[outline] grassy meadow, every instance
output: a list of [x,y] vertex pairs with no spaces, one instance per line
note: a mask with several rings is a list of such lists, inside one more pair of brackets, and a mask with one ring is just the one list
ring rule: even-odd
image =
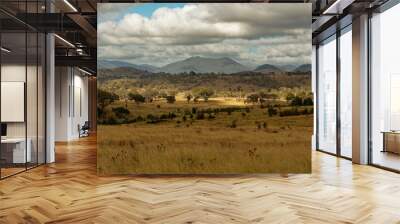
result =
[[284,100],[276,99],[272,102],[262,104],[246,102],[245,98],[216,95],[205,100],[200,99],[196,101],[188,100],[183,92],[178,92],[173,103],[161,98],[155,98],[149,102],[137,102],[123,98],[115,100],[103,107],[100,115],[101,123],[98,127],[98,173],[103,175],[112,174],[227,174],[250,173],[304,173],[311,172],[311,139],[313,119],[312,106],[291,106]]

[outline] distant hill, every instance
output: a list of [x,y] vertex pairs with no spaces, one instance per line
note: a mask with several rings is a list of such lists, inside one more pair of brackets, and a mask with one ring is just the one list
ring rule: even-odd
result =
[[297,67],[297,68],[292,71],[294,72],[311,72],[311,64],[304,64]]
[[[137,73],[143,74],[148,73],[157,73],[161,72],[173,74],[184,73],[184,72],[188,73],[192,71],[196,73],[217,73],[232,74],[251,71],[249,68],[227,57],[221,58],[208,58],[196,56],[195,57],[191,57],[184,60],[168,64],[160,68],[152,65],[144,64],[139,65],[127,62],[110,60],[98,60],[98,69],[130,68]],[[304,64],[299,66],[295,65],[280,65],[262,64],[252,71],[265,74],[269,73],[292,72],[300,72],[302,73],[311,71],[311,64]]]
[[231,59],[226,57],[222,58],[208,58],[196,56],[197,57],[191,57],[187,59],[180,61],[175,62],[164,66],[160,68],[161,73],[162,72],[174,74],[186,72],[190,72],[192,71],[196,73],[210,73],[212,72],[217,73],[221,73],[230,74],[250,70],[247,67]]
[[[100,70],[100,74],[98,79],[99,87],[100,88],[113,92],[121,96],[126,95],[127,91],[141,91],[147,89],[152,89],[156,90],[185,92],[190,91],[194,88],[205,87],[213,89],[218,93],[228,92],[235,89],[241,89],[244,93],[248,93],[270,89],[278,89],[281,87],[294,88],[292,87],[309,88],[311,76],[305,73],[294,75],[284,73],[278,74],[267,74],[256,72],[241,72],[233,74],[214,74],[208,73],[192,75],[188,73],[178,75],[174,74],[154,73],[143,75],[133,72],[132,74],[126,73],[128,70],[114,70]],[[106,75],[112,75],[107,78],[102,78]],[[118,74],[118,77],[112,74]]]
[[137,69],[143,71],[154,72],[158,72],[159,68],[155,66],[144,64],[138,65],[126,62],[121,61],[107,60],[98,60],[97,65],[99,70],[100,69],[106,69],[121,68],[125,67],[126,68],[132,68]]
[[257,72],[264,73],[279,72],[282,72],[282,70],[277,67],[273,65],[268,64],[264,64],[259,66],[253,71]]
[[141,64],[139,65],[135,65],[135,68],[140,70],[154,73],[159,72],[160,69],[158,67],[146,64]]
[[104,68],[98,69],[98,81],[100,82],[108,80],[117,79],[127,78],[130,79],[136,78],[139,76],[153,74],[148,72],[144,71],[131,67],[116,67],[114,68]]
[[134,67],[134,65],[130,63],[126,62],[119,61],[103,60],[98,60],[97,65],[99,70],[100,69],[109,69],[121,67]]
[[292,64],[289,64],[285,65],[281,65],[277,66],[280,70],[288,72],[290,72],[297,68],[299,66],[297,65]]

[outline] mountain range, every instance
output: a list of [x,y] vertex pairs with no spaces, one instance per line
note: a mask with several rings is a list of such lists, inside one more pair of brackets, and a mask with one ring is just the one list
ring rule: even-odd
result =
[[266,73],[277,72],[282,72],[282,70],[277,67],[273,65],[268,64],[265,64],[261,65],[257,67],[255,67],[257,68],[253,70],[256,72]]
[[152,72],[159,72],[159,68],[158,67],[146,64],[142,64],[138,65],[126,62],[121,61],[107,60],[98,60],[97,65],[98,69],[108,69],[121,68],[125,67],[128,68],[132,68],[143,71]]
[[190,72],[192,71],[196,73],[212,73],[210,72],[219,73],[223,73],[227,74],[240,72],[249,70],[250,69],[231,59],[226,57],[213,59],[214,58],[206,58],[197,56],[195,57],[191,57],[187,59],[169,64],[164,66],[159,69],[164,72],[173,74],[185,72]]
[[297,68],[292,71],[294,72],[311,72],[311,64],[304,64],[297,67]]
[[171,63],[161,67],[158,67],[146,64],[139,64],[139,65],[121,61],[105,60],[98,60],[98,69],[105,69],[124,68],[122,67],[130,68],[151,73],[166,72],[164,73],[176,74],[185,72],[206,73],[212,73],[210,72],[229,74],[247,71],[252,71],[262,73],[268,73],[275,72],[273,73],[286,72],[311,72],[311,64],[295,65],[278,65],[264,64],[256,67],[255,69],[247,67],[232,59],[227,57],[219,58],[208,58],[196,56],[179,61]]

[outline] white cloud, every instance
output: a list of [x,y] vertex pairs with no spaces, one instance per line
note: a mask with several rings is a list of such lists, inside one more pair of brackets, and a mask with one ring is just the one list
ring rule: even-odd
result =
[[135,4],[127,3],[111,3],[113,4],[107,3],[98,3],[97,8],[99,13],[98,16],[98,22],[101,23],[106,21],[118,19],[121,15],[126,13],[132,8],[138,5],[139,5],[139,3]]
[[[311,15],[310,4],[277,4],[252,3],[248,4],[188,4],[181,8],[158,8],[150,18],[134,13],[127,13],[119,20],[107,19],[100,22],[98,26],[99,40],[99,58],[112,59],[119,59],[139,64],[144,63],[162,65],[196,55],[208,57],[229,57],[248,65],[257,65],[267,63],[281,64],[292,63],[296,64],[303,63],[310,63],[311,45]],[[118,12],[122,8],[111,4],[102,4],[99,12],[108,14]]]

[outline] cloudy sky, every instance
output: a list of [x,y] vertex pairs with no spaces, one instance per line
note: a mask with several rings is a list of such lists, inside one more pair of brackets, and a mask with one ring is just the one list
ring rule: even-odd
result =
[[311,63],[311,4],[274,4],[262,3],[228,4],[194,4],[124,3],[120,4],[112,3],[103,3],[98,5],[98,59],[119,60],[139,64],[148,64],[160,66],[193,56],[199,56],[215,58],[224,57],[229,57],[247,66],[255,66],[268,63],[278,65]]

